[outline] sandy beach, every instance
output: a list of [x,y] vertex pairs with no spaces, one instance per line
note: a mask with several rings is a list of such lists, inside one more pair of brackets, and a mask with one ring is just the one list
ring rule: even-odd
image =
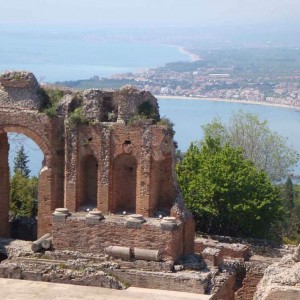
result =
[[182,46],[179,46],[178,48],[180,52],[189,56],[192,62],[194,62],[200,60],[201,60],[200,56],[191,52],[186,48]]
[[219,102],[238,103],[244,104],[255,105],[260,105],[277,107],[293,109],[298,110],[300,110],[300,107],[282,104],[264,102],[260,102],[247,100],[232,100],[220,98],[205,98],[193,97],[175,96],[171,96],[155,95],[155,97],[164,100],[172,99],[173,100],[177,99],[184,100],[193,100],[202,101]]
[[173,47],[177,48],[180,53],[187,55],[190,57],[191,62],[196,62],[194,61],[202,60],[200,56],[188,50],[189,49],[183,46],[174,45],[170,44],[163,44],[161,45]]

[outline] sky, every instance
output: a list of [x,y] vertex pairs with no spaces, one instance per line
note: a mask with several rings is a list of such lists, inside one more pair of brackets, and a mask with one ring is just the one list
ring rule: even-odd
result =
[[299,19],[300,7],[300,0],[25,0],[10,0],[8,1],[0,0],[0,24],[66,24],[89,25],[118,26],[148,26],[152,27],[167,26],[176,26],[180,27],[189,26],[203,26],[228,24],[231,25],[239,24],[243,25],[294,22],[300,23]]

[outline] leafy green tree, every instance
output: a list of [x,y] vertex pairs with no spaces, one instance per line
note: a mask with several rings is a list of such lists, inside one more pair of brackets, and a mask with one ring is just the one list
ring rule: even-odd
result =
[[14,160],[14,175],[10,179],[10,210],[12,214],[16,217],[24,216],[28,217],[32,217],[36,216],[37,212],[37,201],[38,185],[38,181],[37,177],[29,177],[30,173],[30,170],[27,164],[29,163],[28,157],[25,152],[24,146],[22,145],[19,150]]
[[290,176],[289,176],[286,182],[283,186],[282,192],[283,206],[285,210],[284,219],[281,225],[280,230],[282,231],[283,241],[287,243],[298,244],[300,240],[300,206],[298,200],[297,202],[298,193],[295,189],[294,185]]
[[36,177],[26,178],[18,168],[11,179],[10,184],[10,210],[15,217],[25,216],[28,217],[32,217],[36,216],[37,212],[37,192],[38,180]]
[[275,132],[272,132],[268,126],[267,121],[260,120],[258,116],[254,114],[239,111],[233,115],[228,124],[223,123],[219,120],[215,120],[211,123],[203,127],[205,136],[216,137],[220,137],[223,146],[228,143],[231,147],[237,148],[240,147],[243,151],[244,157],[253,161],[257,168],[265,170],[268,174],[272,182],[279,182],[288,175],[296,164],[299,158],[298,153],[292,148],[287,145],[286,139]]
[[257,169],[251,161],[244,158],[243,150],[239,148],[234,148],[226,144],[222,143],[220,137],[214,137],[206,136],[205,140],[200,144],[192,144],[182,159],[177,165],[177,174],[180,187],[188,207],[193,213],[195,217],[198,229],[209,233],[222,234],[241,236],[264,237],[268,236],[273,223],[280,218],[283,211],[278,189],[274,187],[265,172]]
[[18,151],[14,159],[14,172],[20,171],[20,172],[25,178],[29,178],[30,172],[30,171],[27,164],[28,164],[29,160],[28,161],[28,156],[26,155],[24,146],[22,145]]
[[290,215],[294,207],[294,199],[295,193],[291,176],[288,176],[288,178],[284,186],[283,195],[284,207],[285,209],[288,213]]

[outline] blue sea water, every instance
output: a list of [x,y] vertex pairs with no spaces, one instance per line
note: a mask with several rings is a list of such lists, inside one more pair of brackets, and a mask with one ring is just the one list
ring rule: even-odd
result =
[[88,29],[82,30],[55,28],[39,28],[15,26],[11,27],[2,25],[0,28],[0,73],[5,70],[26,70],[34,72],[37,78],[42,81],[51,82],[71,80],[86,79],[96,75],[102,77],[110,76],[117,73],[134,72],[144,70],[148,68],[162,66],[168,62],[188,60],[190,59],[188,55],[180,52],[176,47],[164,45],[136,42],[138,41],[122,38],[118,40],[114,31],[110,36],[109,32],[98,29]]
[[161,116],[167,116],[175,125],[175,139],[179,142],[179,147],[182,151],[186,151],[192,141],[199,140],[203,137],[202,126],[212,121],[216,118],[220,119],[226,123],[232,115],[240,110],[258,115],[261,120],[266,120],[271,130],[276,132],[282,136],[287,138],[287,144],[295,148],[300,154],[300,141],[299,137],[300,127],[300,110],[279,107],[247,104],[231,102],[222,102],[202,100],[186,99],[159,99],[160,112]]

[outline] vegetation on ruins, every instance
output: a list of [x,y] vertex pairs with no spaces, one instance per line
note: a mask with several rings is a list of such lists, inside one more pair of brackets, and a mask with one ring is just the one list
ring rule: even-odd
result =
[[241,147],[244,157],[253,161],[255,165],[258,169],[262,169],[267,172],[272,182],[279,182],[285,179],[297,162],[299,158],[298,153],[293,148],[288,146],[285,138],[270,130],[267,121],[260,120],[258,116],[254,114],[239,111],[232,116],[228,124],[226,124],[217,119],[203,127],[205,136],[220,137],[221,143],[223,145],[227,144],[235,148]]
[[43,109],[42,111],[50,117],[55,117],[57,116],[57,112],[58,106],[60,101],[64,95],[64,91],[60,89],[56,88],[44,87],[45,88],[41,88],[41,93],[45,100],[45,104]]
[[152,119],[157,120],[157,114],[155,110],[155,107],[148,101],[144,101],[140,106],[139,104],[138,111],[139,115],[143,116],[148,119]]
[[76,108],[74,111],[69,114],[68,119],[69,124],[74,125],[80,125],[89,124],[89,120],[85,117],[84,112],[82,108],[83,107],[78,107],[80,108]]
[[156,123],[161,126],[165,126],[167,129],[170,135],[173,136],[175,135],[174,124],[174,123],[170,121],[171,120],[166,117],[163,117]]
[[242,148],[232,148],[228,143],[224,145],[219,137],[206,136],[205,140],[200,144],[193,143],[185,154],[183,158],[177,165],[177,175],[181,190],[188,207],[195,216],[198,230],[210,233],[231,235],[236,236],[269,237],[270,230],[275,222],[280,219],[283,212],[281,201],[279,194],[279,189],[273,186],[265,171],[257,169],[251,161],[244,158]]
[[37,212],[37,202],[38,184],[38,180],[36,176],[29,178],[30,172],[28,165],[28,157],[26,154],[23,146],[22,145],[15,157],[14,162],[14,175],[10,179],[10,210],[11,214],[15,217],[32,217],[36,216]]
[[156,111],[154,105],[152,104],[148,101],[144,101],[144,102],[140,104],[137,108],[137,113],[135,113],[131,114],[126,123],[129,126],[136,126],[141,125],[147,120],[152,120],[152,122],[156,122],[160,120],[159,116]]

